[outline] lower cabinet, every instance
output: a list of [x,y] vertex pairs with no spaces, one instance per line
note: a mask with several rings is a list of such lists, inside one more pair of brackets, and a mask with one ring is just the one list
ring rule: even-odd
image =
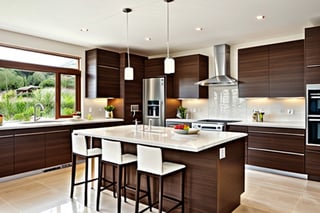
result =
[[0,178],[6,176],[8,176],[14,174],[14,131],[0,131]]
[[22,130],[17,132],[16,130],[14,146],[15,144],[14,163],[14,173],[20,173],[38,169],[45,167],[45,133],[27,130]]
[[45,167],[49,167],[57,165],[59,165],[71,162],[71,134],[69,129],[55,129],[57,130],[47,132],[46,134],[45,143]]
[[305,173],[305,155],[304,157],[305,150],[304,129],[275,128],[253,127],[248,127],[248,164],[258,166],[298,173]]
[[307,146],[305,161],[306,159],[306,172],[308,175],[308,179],[313,180],[315,180],[320,181],[320,150],[308,150],[308,148]]
[[[247,133],[248,131],[248,127],[246,126],[230,125],[227,126],[227,131],[236,132],[240,132]],[[245,162],[247,165],[248,161],[248,140],[246,136],[245,141]]]

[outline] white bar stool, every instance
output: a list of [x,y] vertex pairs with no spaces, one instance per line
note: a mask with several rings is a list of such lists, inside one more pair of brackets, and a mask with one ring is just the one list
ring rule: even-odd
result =
[[[88,161],[89,159],[98,158],[100,162],[102,152],[100,148],[88,148],[85,136],[76,134],[77,133],[72,133],[72,164],[71,185],[71,190],[70,197],[73,198],[74,188],[74,186],[82,184],[85,184],[84,195],[84,205],[87,206],[87,197],[88,183],[94,181],[99,179],[97,178],[93,178],[89,180],[88,179]],[[77,157],[80,157],[85,159],[85,180],[80,182],[75,183],[76,169],[76,165]]]
[[[137,158],[136,155],[130,154],[122,154],[121,142],[102,139],[101,141],[102,151],[102,157],[99,163],[99,171],[98,178],[99,176],[98,184],[97,197],[96,210],[99,211],[100,196],[100,192],[115,184],[117,185],[117,212],[120,213],[121,211],[121,189],[123,188],[125,203],[126,201],[126,188],[134,190],[127,185],[126,174],[126,166],[137,162]],[[112,165],[117,167],[118,179],[116,183],[114,181],[110,184],[102,187],[102,180],[104,179],[102,174],[103,164],[105,163],[111,163]],[[124,168],[124,183],[122,186],[122,171]],[[113,173],[113,181],[114,179],[114,171]],[[106,181],[109,182],[111,181]]]
[[[139,211],[139,202],[141,198],[139,195],[140,191],[140,181],[142,173],[148,177],[151,176],[155,177],[159,179],[159,200],[150,205],[146,208],[139,212],[143,212],[149,208],[152,212],[152,207],[158,203],[159,212],[162,212],[163,208],[162,204],[163,198],[169,199],[176,202],[177,204],[165,212],[169,212],[176,208],[181,207],[181,212],[184,212],[184,191],[185,171],[186,165],[170,162],[163,162],[162,157],[162,152],[161,148],[149,147],[147,146],[137,145],[137,153],[138,161],[137,172],[136,197],[135,212],[138,213]],[[180,172],[181,172],[181,196],[180,200],[176,198],[168,196],[163,194],[163,180],[165,176]],[[149,195],[150,197],[150,190],[148,189]]]

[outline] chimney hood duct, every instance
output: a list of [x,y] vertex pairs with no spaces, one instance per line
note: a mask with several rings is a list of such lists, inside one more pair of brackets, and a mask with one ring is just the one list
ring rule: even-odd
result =
[[226,44],[223,44],[219,45],[215,45],[214,47],[214,51],[215,71],[215,76],[208,79],[197,82],[196,85],[207,86],[230,86],[237,85],[237,80],[233,79],[235,78],[230,77],[230,46]]

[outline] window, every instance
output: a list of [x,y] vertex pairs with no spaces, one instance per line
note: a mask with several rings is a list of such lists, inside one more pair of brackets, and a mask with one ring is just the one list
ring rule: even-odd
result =
[[44,107],[41,117],[47,119],[62,118],[71,117],[73,112],[80,110],[80,78],[81,74],[79,68],[79,58],[67,56],[60,56],[51,54],[0,46],[0,113],[4,114],[5,120],[31,120],[34,115],[34,104],[41,103]]

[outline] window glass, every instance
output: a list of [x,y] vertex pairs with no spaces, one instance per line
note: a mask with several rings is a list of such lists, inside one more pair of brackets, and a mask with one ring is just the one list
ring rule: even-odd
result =
[[74,75],[61,74],[61,84],[60,82],[61,88],[61,101],[60,106],[61,114],[62,116],[69,115],[76,111],[76,89],[75,80],[76,76]]
[[44,106],[44,110],[40,112],[40,117],[43,119],[55,119],[55,73],[46,72],[28,71],[13,69],[4,68],[0,68],[0,111],[4,116],[5,120],[28,121],[33,120],[34,112],[34,108],[35,104],[40,103]]
[[44,65],[51,66],[69,68],[79,69],[79,60],[75,58],[66,57],[36,52],[31,51],[12,48],[8,47],[0,46],[0,59],[6,60],[13,61],[28,63]]

